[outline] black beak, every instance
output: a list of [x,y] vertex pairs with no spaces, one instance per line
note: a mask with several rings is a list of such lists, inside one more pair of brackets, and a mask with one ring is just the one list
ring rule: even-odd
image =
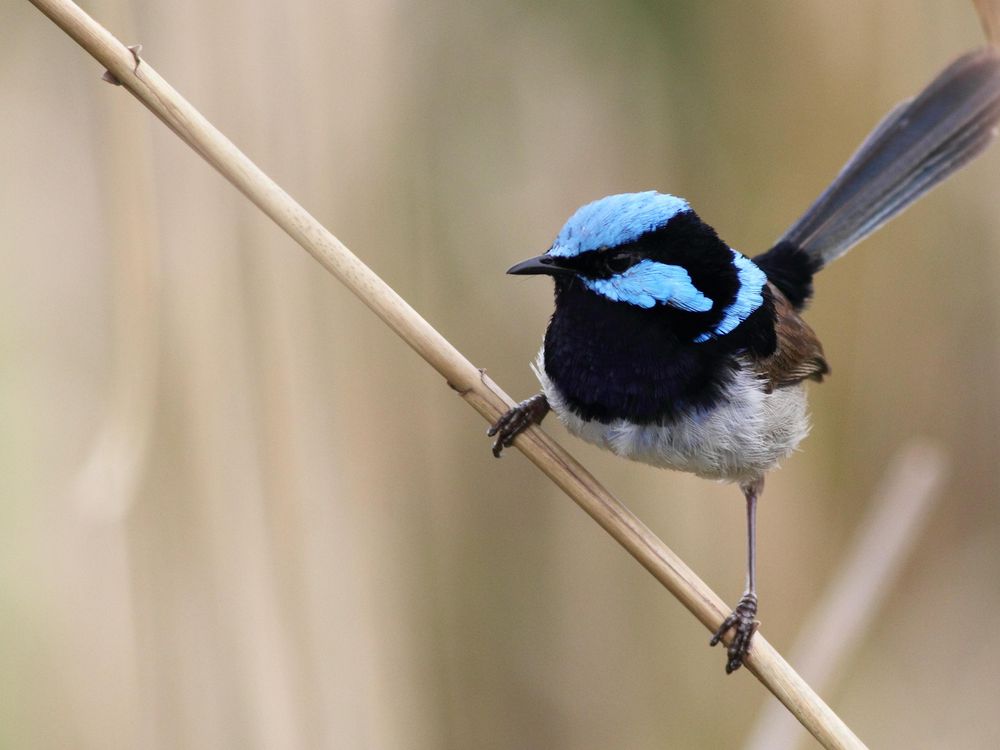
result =
[[570,269],[557,265],[557,259],[547,254],[543,254],[536,257],[528,259],[512,266],[506,273],[516,275],[536,275],[540,274],[553,275],[572,273]]

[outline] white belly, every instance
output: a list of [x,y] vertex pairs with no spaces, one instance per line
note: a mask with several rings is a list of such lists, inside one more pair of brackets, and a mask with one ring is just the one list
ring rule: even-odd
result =
[[668,424],[639,426],[620,419],[607,424],[585,421],[570,410],[558,389],[544,373],[542,352],[534,368],[551,408],[572,434],[623,457],[660,467],[689,472],[710,479],[744,482],[760,478],[795,449],[809,430],[805,390],[801,384],[766,392],[760,379],[747,367],[741,367],[728,388],[729,400],[709,411],[694,411]]

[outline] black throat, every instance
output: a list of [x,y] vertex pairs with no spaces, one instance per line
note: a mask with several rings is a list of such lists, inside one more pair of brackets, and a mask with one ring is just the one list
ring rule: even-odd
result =
[[731,372],[730,358],[681,343],[669,325],[661,325],[653,311],[610,301],[588,290],[575,278],[557,280],[556,308],[545,334],[544,366],[546,374],[557,387],[571,409],[585,420],[606,423],[619,418],[642,424],[667,421],[686,406],[712,406]]
[[556,307],[545,335],[544,366],[547,376],[557,386],[570,409],[585,420],[606,423],[622,418],[636,424],[666,424],[682,414],[710,409],[725,399],[725,391],[738,367],[737,357],[744,352],[763,357],[775,351],[774,310],[770,292],[765,288],[765,303],[730,334],[721,338],[700,343],[692,342],[697,330],[691,314],[664,306],[647,309],[609,300],[591,291],[573,276],[556,279]]

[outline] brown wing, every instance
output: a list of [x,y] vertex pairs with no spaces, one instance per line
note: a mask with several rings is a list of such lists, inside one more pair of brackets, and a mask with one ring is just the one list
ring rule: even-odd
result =
[[824,356],[822,347],[815,333],[798,314],[787,299],[779,290],[769,283],[768,287],[773,301],[776,319],[777,347],[773,354],[768,357],[755,360],[755,368],[768,383],[770,389],[793,385],[807,379],[819,381],[830,371]]

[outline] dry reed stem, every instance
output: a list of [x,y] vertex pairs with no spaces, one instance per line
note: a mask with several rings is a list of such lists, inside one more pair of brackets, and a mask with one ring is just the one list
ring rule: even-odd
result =
[[[474,366],[386,284],[230,142],[146,63],[69,0],[30,0],[39,9],[105,67],[112,81],[122,85],[345,285],[439,373],[474,409],[491,422],[514,403],[494,382]],[[518,438],[515,445],[665,586],[711,632],[719,626],[730,608],[678,557],[547,434],[534,427]],[[758,632],[746,666],[826,748],[865,748],[863,744]]]
[[120,521],[129,511],[135,499],[137,487],[146,466],[152,434],[159,363],[157,328],[160,316],[159,247],[153,185],[154,177],[149,140],[151,128],[134,128],[126,115],[127,101],[116,99],[106,130],[111,143],[104,144],[102,165],[107,171],[109,184],[130,184],[130,191],[115,191],[104,196],[113,255],[111,388],[103,422],[71,484],[70,497],[81,515],[96,524]]
[[986,37],[989,43],[995,47],[1000,47],[1000,0],[973,0],[978,15]]

